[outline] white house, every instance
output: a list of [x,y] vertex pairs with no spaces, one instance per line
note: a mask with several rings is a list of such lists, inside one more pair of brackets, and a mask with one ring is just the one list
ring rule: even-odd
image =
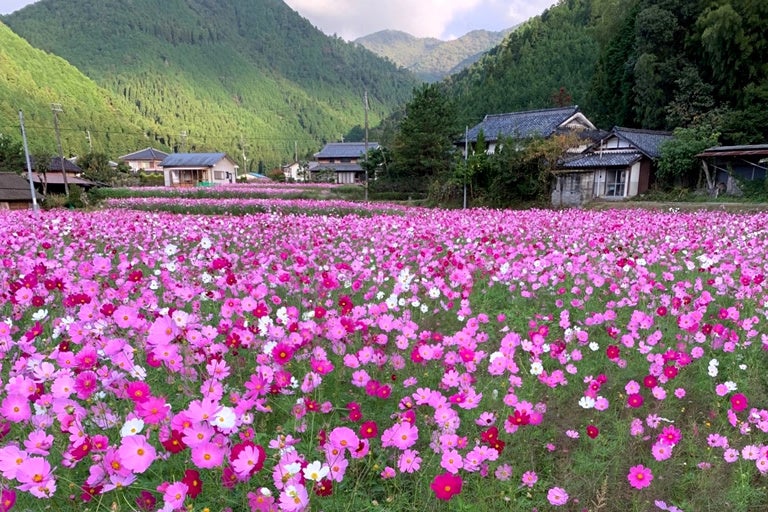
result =
[[174,153],[165,158],[160,165],[163,170],[165,186],[179,187],[231,183],[235,183],[239,166],[229,157],[224,153]]
[[579,155],[568,159],[561,163],[555,172],[557,176],[551,198],[553,206],[577,206],[597,198],[608,200],[619,200],[637,196],[648,190],[659,158],[661,145],[672,138],[671,132],[644,130],[615,127],[608,135]]
[[125,161],[131,168],[133,172],[162,172],[160,165],[164,159],[168,156],[168,153],[149,147],[148,148],[125,155],[119,157],[119,160]]

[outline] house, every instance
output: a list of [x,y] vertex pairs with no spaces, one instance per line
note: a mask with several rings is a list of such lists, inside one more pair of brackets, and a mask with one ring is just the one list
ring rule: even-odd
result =
[[235,183],[239,166],[229,157],[224,153],[175,153],[169,155],[161,162],[160,166],[163,170],[165,186],[180,187],[229,183]]
[[310,162],[309,170],[313,177],[313,181],[317,181],[314,177],[325,170],[333,173],[335,183],[344,184],[349,184],[364,181],[365,177],[365,172],[359,162],[365,158],[366,150],[379,149],[379,144],[375,142],[354,142],[352,143],[327,143],[320,152],[314,154],[316,162]]
[[736,195],[740,195],[739,181],[766,180],[768,167],[768,143],[759,145],[719,146],[709,148],[696,156],[701,159],[709,186],[717,191]]
[[30,160],[32,167],[32,177],[36,187],[46,193],[61,194],[65,194],[66,188],[76,185],[87,190],[100,184],[82,177],[82,169],[70,160],[56,156],[51,158],[46,169],[43,170],[33,156]]
[[[24,177],[12,172],[0,172],[0,210],[11,210],[28,209],[33,206],[32,194],[29,183]],[[36,192],[35,198],[38,199]]]
[[147,148],[125,155],[119,157],[119,160],[124,161],[131,168],[134,173],[143,172],[162,173],[163,171],[159,164],[168,156],[168,153],[149,147]]
[[[583,146],[574,150],[581,151],[593,142],[594,135],[597,130],[580,110],[578,106],[563,107],[499,114],[490,114],[485,116],[482,122],[469,129],[466,134],[466,140],[473,146],[476,142],[481,131],[487,147],[487,154],[493,154],[501,142],[505,139],[523,140],[538,137],[548,138],[559,133],[575,132],[587,140]],[[464,150],[465,139],[463,138],[455,143]]]
[[615,127],[608,135],[578,155],[564,160],[556,169],[556,183],[551,195],[552,206],[577,206],[597,198],[612,200],[620,200],[636,196],[648,190],[660,152],[661,145],[672,138],[672,134],[668,132],[643,130]]
[[292,163],[281,166],[282,171],[286,181],[300,182],[307,181],[306,173],[304,167],[298,162],[292,162]]

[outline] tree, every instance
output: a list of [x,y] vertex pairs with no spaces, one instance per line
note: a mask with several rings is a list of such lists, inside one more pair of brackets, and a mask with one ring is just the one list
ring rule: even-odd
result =
[[4,134],[0,134],[0,172],[11,172],[20,173],[26,168],[22,144]]
[[[660,149],[661,157],[658,164],[657,178],[664,185],[672,185],[676,183],[687,185],[694,183],[701,167],[695,156],[710,147],[718,145],[719,133],[713,132],[710,126],[701,125],[690,128],[679,128],[674,131],[674,137],[662,145]],[[703,168],[708,189],[713,189],[715,184],[707,169]]]
[[116,170],[112,168],[108,157],[105,154],[92,152],[85,155],[78,160],[78,165],[83,171],[83,177],[90,180],[108,185],[111,185],[117,174]]
[[415,90],[412,98],[406,107],[406,115],[401,124],[392,149],[392,161],[389,167],[391,176],[396,179],[420,183],[422,190],[426,189],[432,177],[447,175],[454,165],[455,148],[453,144],[457,134],[455,110],[439,84],[425,84]]

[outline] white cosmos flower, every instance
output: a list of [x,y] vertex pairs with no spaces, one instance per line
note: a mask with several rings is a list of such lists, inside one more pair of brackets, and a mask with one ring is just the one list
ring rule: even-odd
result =
[[138,417],[133,419],[127,420],[121,429],[120,433],[121,437],[133,436],[141,433],[144,427],[144,421]]
[[46,309],[42,309],[37,311],[32,315],[32,319],[35,321],[40,321],[44,319],[48,316],[48,310]]
[[530,373],[532,375],[536,376],[540,375],[543,371],[543,365],[539,362],[538,361],[531,364]]
[[178,252],[178,248],[176,245],[172,244],[167,244],[164,249],[164,251],[167,256],[171,256],[177,253]]
[[208,249],[212,246],[212,242],[211,241],[208,237],[205,237],[201,239],[200,243],[200,247],[204,249]]
[[579,406],[585,409],[590,409],[595,407],[595,400],[592,398],[587,396],[583,396],[579,401]]
[[323,464],[319,461],[314,461],[309,464],[303,470],[303,474],[305,479],[314,481],[319,482],[328,475],[330,470],[328,466]]
[[218,427],[222,429],[229,429],[233,428],[236,424],[237,418],[235,411],[231,407],[223,406],[213,418],[208,422],[213,426]]

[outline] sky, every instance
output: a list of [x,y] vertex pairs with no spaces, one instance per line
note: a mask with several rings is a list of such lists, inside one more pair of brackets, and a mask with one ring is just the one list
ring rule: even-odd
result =
[[[444,40],[454,39],[476,29],[499,31],[513,26],[541,13],[545,9],[556,3],[555,0],[284,0],[288,5],[328,35],[336,35],[348,41],[385,29],[399,30],[417,37],[432,37]],[[0,0],[0,14],[7,14],[37,0]]]

